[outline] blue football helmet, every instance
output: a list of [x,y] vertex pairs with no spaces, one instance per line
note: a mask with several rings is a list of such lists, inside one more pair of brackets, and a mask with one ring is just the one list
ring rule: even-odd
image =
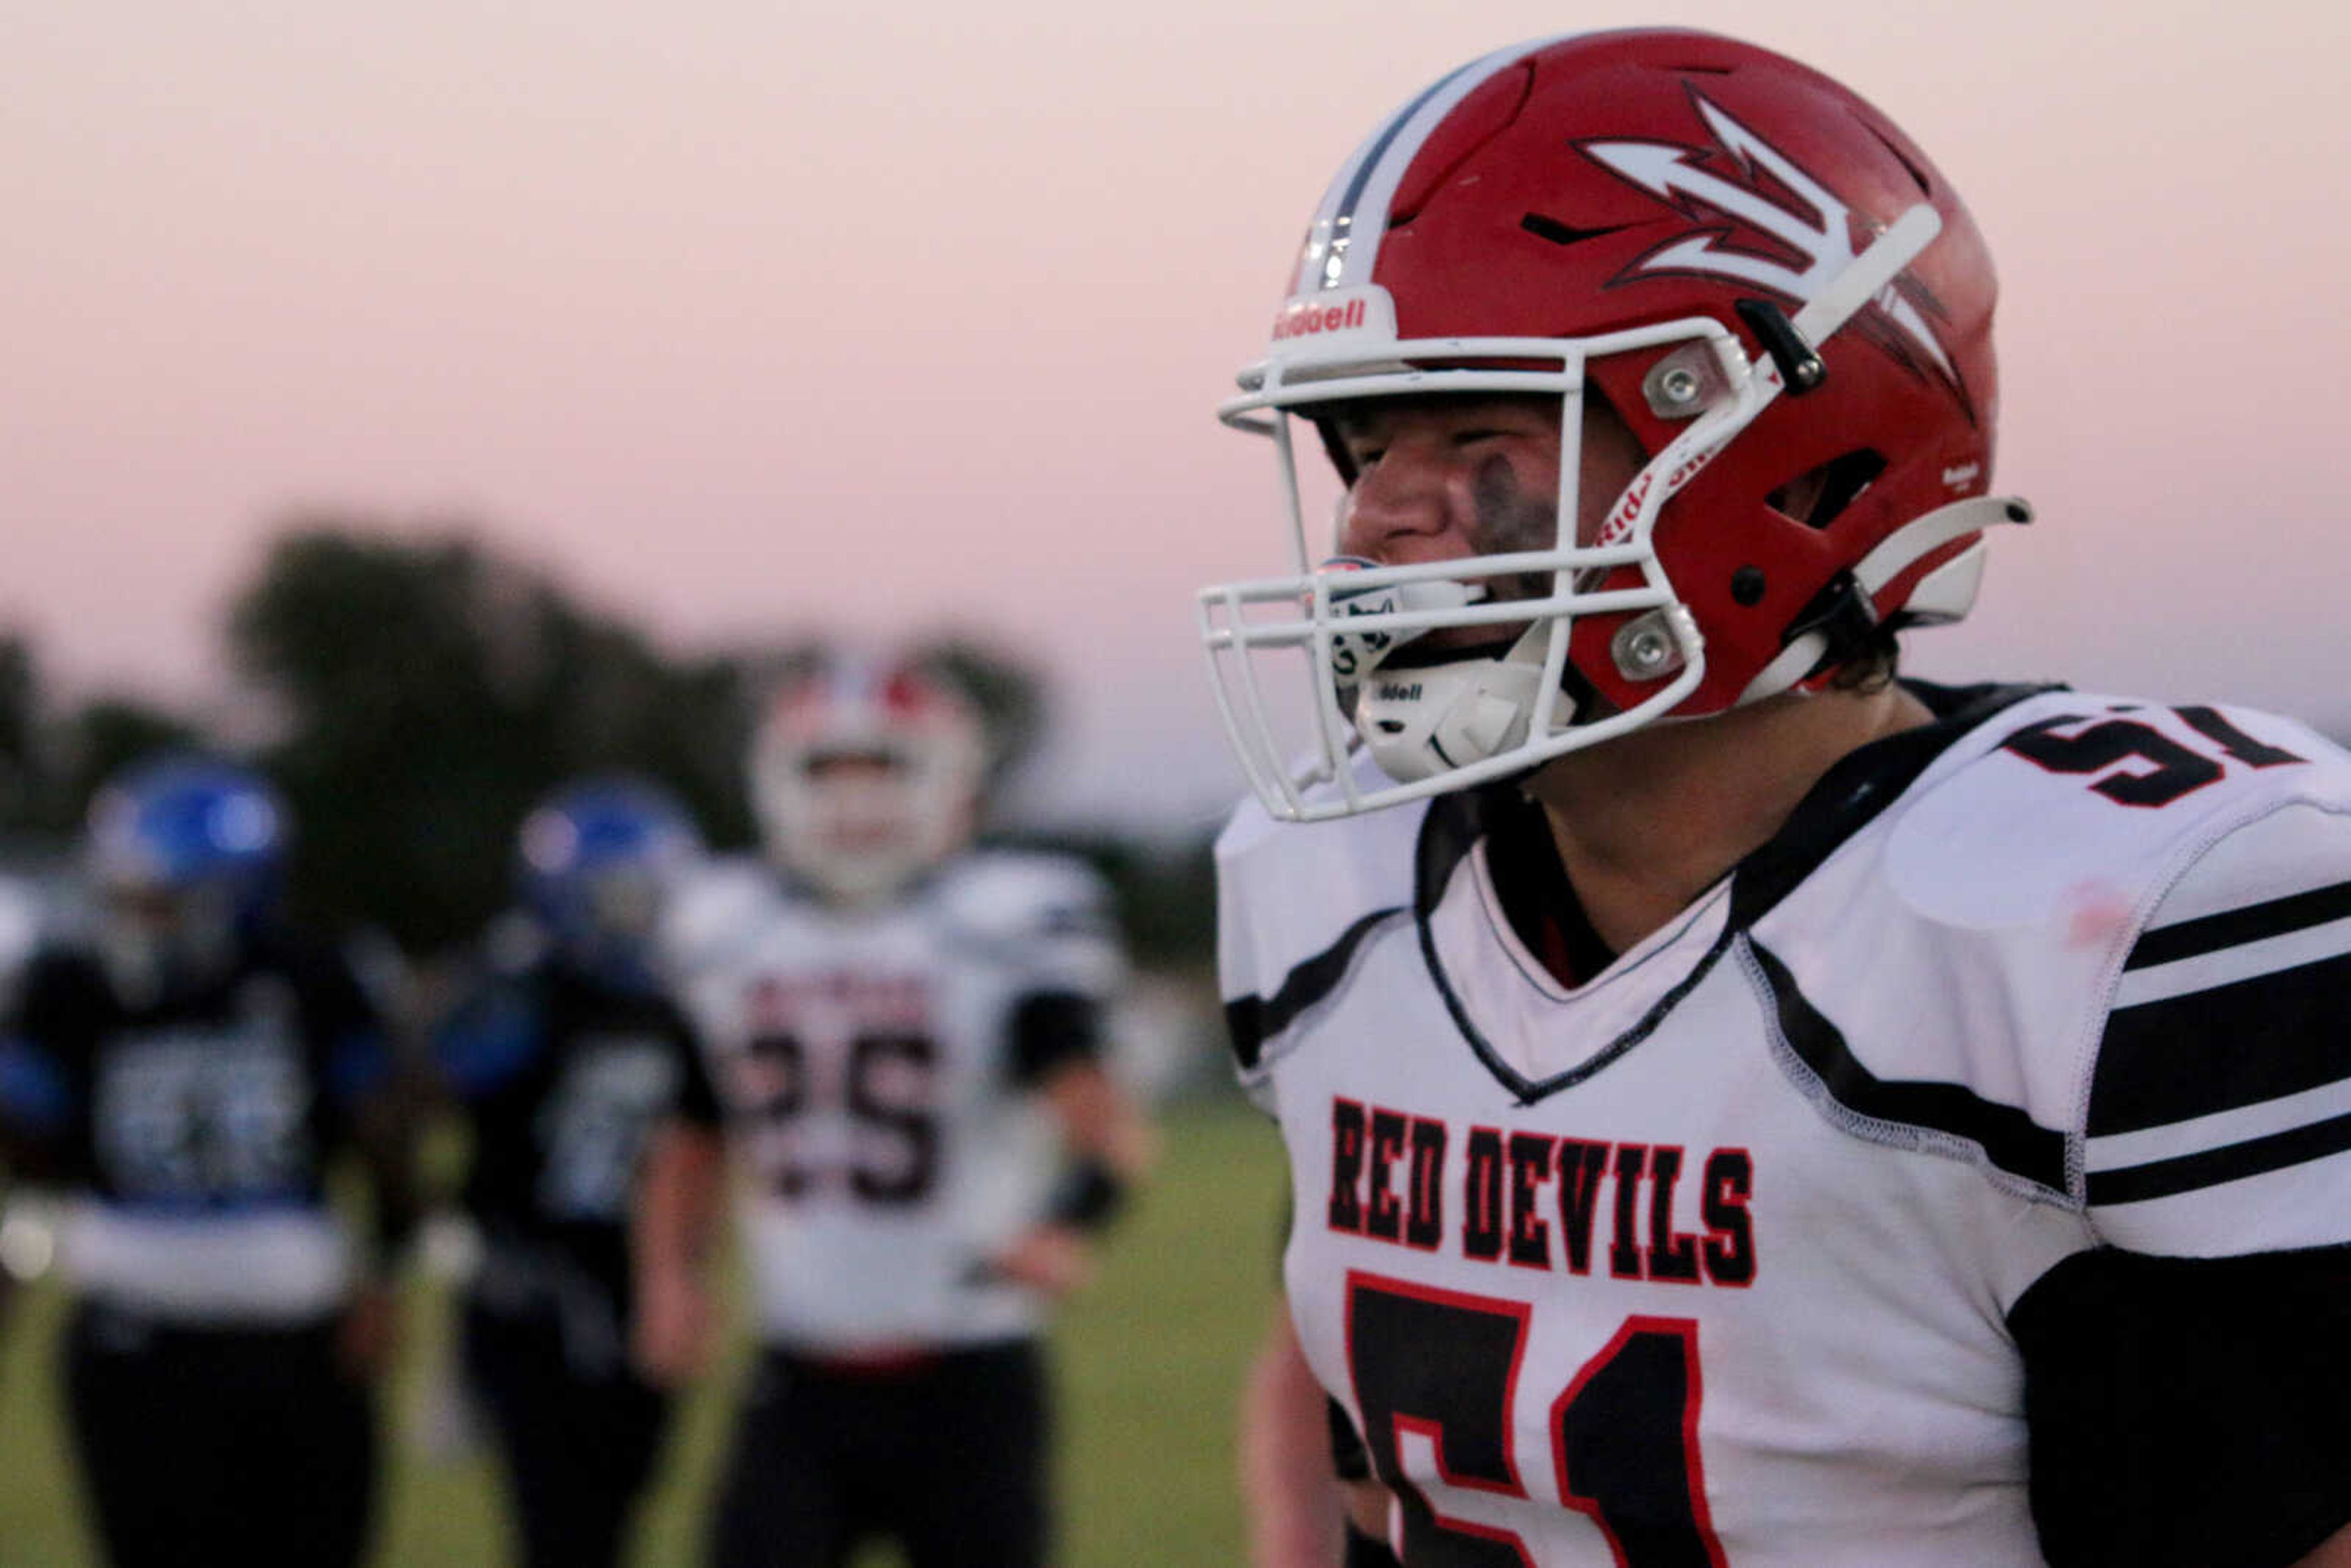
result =
[[198,756],[175,755],[133,767],[110,780],[95,795],[89,813],[84,867],[99,902],[100,946],[110,971],[130,998],[151,997],[170,985],[206,980],[226,967],[240,944],[267,918],[279,897],[291,831],[290,817],[276,789],[257,772],[237,765]]
[[527,816],[517,839],[517,894],[558,954],[583,971],[618,988],[643,991],[655,985],[653,950],[662,905],[672,884],[704,852],[702,838],[684,806],[661,788],[633,779],[602,779],[575,782],[545,800]]

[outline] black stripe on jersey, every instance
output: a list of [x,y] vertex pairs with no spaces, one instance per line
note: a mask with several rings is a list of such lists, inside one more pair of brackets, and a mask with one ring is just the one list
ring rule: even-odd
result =
[[1243,1070],[1253,1070],[1258,1064],[1265,1040],[1280,1032],[1301,1013],[1330,993],[1344,976],[1357,948],[1377,925],[1402,912],[1401,905],[1371,912],[1356,920],[1330,948],[1292,968],[1271,998],[1248,996],[1226,1002],[1225,1011],[1233,1051]]
[[2022,1361],[2030,1501],[2042,1554],[2050,1564],[2129,1564],[2136,1568],[2199,1568],[2296,1563],[2351,1517],[2351,1419],[2341,1393],[2351,1382],[2351,1247],[2215,1259],[2148,1257],[2098,1247],[2072,1254],[2032,1282],[2006,1317]]
[[2086,1132],[2095,1137],[2160,1126],[2265,1102],[2351,1077],[2351,956],[2339,956],[2185,995],[2116,1009],[2109,1015],[2093,1082]]
[[2089,1174],[2086,1179],[2087,1198],[2092,1205],[2116,1205],[2154,1199],[2262,1174],[2351,1150],[2351,1113],[2234,1145],[2138,1166]]
[[1984,1099],[1962,1084],[1928,1081],[1887,1081],[1877,1078],[1852,1053],[1842,1033],[1803,997],[1787,966],[1750,936],[1748,947],[1771,990],[1783,1040],[1842,1107],[1873,1120],[1949,1134],[1978,1145],[1994,1166],[2057,1193],[2067,1192],[2064,1135],[2033,1122],[2024,1110]]
[[2126,960],[2126,971],[2157,966],[2311,927],[2351,915],[2351,883],[2344,883],[2152,929],[2143,934]]

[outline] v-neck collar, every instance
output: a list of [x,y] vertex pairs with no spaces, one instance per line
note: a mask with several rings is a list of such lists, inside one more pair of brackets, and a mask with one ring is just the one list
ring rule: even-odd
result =
[[[1856,747],[1828,768],[1771,839],[1740,861],[1662,929],[1677,934],[1729,883],[1729,915],[1709,948],[1638,1022],[1562,1072],[1531,1079],[1509,1064],[1479,1029],[1444,966],[1431,919],[1464,860],[1483,842],[1489,880],[1505,928],[1494,937],[1541,961],[1553,940],[1574,957],[1573,982],[1527,980],[1544,992],[1583,989],[1618,972],[1623,956],[1610,954],[1593,928],[1560,862],[1540,809],[1510,782],[1438,799],[1424,820],[1416,852],[1414,914],[1426,968],[1456,1026],[1489,1071],[1526,1103],[1584,1081],[1647,1037],[1738,938],[1896,800],[1956,741],[2009,706],[2056,687],[2046,685],[1980,685],[1956,688],[1907,680],[1903,685],[1935,716],[1928,722]],[[1653,936],[1632,951],[1646,956],[1659,946]],[[1588,974],[1583,964],[1604,954],[1604,961]]]

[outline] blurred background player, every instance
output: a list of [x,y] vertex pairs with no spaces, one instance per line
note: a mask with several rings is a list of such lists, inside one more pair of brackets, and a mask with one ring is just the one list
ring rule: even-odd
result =
[[[1050,1303],[1085,1280],[1092,1239],[1147,1160],[1149,1131],[1103,1063],[1103,1009],[1122,969],[1101,886],[1089,869],[1060,857],[968,850],[982,792],[987,742],[973,702],[935,670],[834,658],[783,686],[756,739],[750,781],[770,863],[711,877],[681,904],[673,931],[684,996],[710,1052],[743,1194],[741,1217],[762,1351],[713,1523],[715,1560],[726,1568],[841,1564],[865,1536],[895,1537],[915,1568],[1023,1568],[1047,1555],[1048,1386],[1039,1343]],[[638,1231],[644,1300],[638,1349],[653,1376],[675,1380],[699,1365],[708,1329],[701,1270],[722,1165],[717,1141],[680,1127],[664,1135],[650,1160]]]
[[702,854],[699,832],[674,800],[643,782],[585,780],[557,792],[528,815],[517,838],[517,915],[499,925],[486,946],[486,974],[435,1033],[442,1078],[470,1109],[474,1158],[463,1202],[483,1234],[485,1255],[464,1305],[463,1351],[467,1384],[494,1426],[509,1482],[524,1561],[533,1568],[591,1568],[618,1562],[667,1423],[668,1396],[637,1376],[628,1356],[631,1289],[627,1223],[641,1155],[651,1129],[670,1114],[708,1130],[717,1111],[686,1020],[661,992],[653,966],[655,925],[669,891]]
[[[289,824],[277,795],[256,773],[187,756],[136,768],[98,793],[89,813],[85,867],[94,903],[88,932],[37,954],[26,974],[4,1048],[0,1114],[13,1164],[71,1189],[59,1255],[78,1307],[64,1344],[72,1432],[105,1553],[117,1566],[229,1563],[331,1568],[360,1558],[376,1473],[371,1386],[392,1349],[393,1320],[387,1264],[412,1225],[404,1101],[378,1013],[341,956],[289,930],[277,913]],[[371,1184],[377,1248],[365,1257],[325,1193],[329,1163],[343,1150],[358,1150]]]
[[[49,901],[29,879],[0,872],[0,1019],[12,1015],[26,967],[37,949]],[[25,1089],[36,1099],[42,1098],[49,1075],[40,1067],[10,1049],[0,1038],[0,1336],[7,1330],[18,1279],[8,1259],[8,1226],[20,1218],[12,1205],[14,1191],[7,1158],[9,1107],[13,1103],[15,1082],[20,1071],[26,1076]]]

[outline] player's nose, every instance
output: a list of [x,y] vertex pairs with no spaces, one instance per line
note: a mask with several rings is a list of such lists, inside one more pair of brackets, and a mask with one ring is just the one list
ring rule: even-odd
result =
[[1459,524],[1462,497],[1450,468],[1419,443],[1398,440],[1356,479],[1345,501],[1342,536],[1343,552],[1390,565],[1440,559],[1465,553],[1468,547]]

